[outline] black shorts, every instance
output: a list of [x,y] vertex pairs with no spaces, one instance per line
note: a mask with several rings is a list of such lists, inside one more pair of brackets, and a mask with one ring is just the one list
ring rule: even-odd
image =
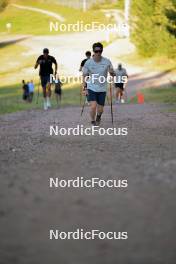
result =
[[61,95],[62,93],[62,92],[61,88],[55,88],[55,94]]
[[94,101],[96,101],[98,105],[104,106],[105,102],[106,94],[106,92],[95,92],[89,89],[88,90],[88,100],[89,102]]
[[29,94],[28,93],[24,93],[23,96],[23,100],[27,100],[29,96]]
[[118,89],[124,90],[124,83],[115,83],[115,88],[120,88]]
[[61,83],[59,80],[56,84],[55,82],[55,94],[61,95],[62,93],[61,87]]
[[47,84],[50,83],[50,75],[45,75],[47,76],[40,76],[41,82],[42,87],[45,89],[46,89]]

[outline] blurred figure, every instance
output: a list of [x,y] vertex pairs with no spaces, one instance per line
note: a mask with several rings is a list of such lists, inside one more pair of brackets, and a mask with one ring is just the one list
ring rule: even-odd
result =
[[22,80],[22,82],[23,96],[22,97],[24,101],[28,101],[29,97],[29,91],[28,86],[25,81],[26,80]]
[[59,102],[61,106],[62,91],[61,86],[62,84],[59,78],[55,83],[55,92],[56,100],[58,108],[59,108]]
[[29,83],[28,81],[29,96],[29,102],[32,103],[33,99],[34,91],[35,87],[34,86],[33,80],[32,79]]
[[91,58],[91,52],[90,51],[86,51],[85,56],[87,57],[83,60],[82,60],[79,70],[80,71],[82,71],[85,64],[87,60]]
[[125,68],[123,68],[121,62],[120,64],[119,62],[118,67],[115,71],[115,80],[116,96],[116,103],[124,103],[125,101],[123,97],[124,93],[125,84],[127,83],[128,76],[127,72]]
[[[85,56],[87,57],[83,60],[82,60],[79,71],[83,71],[83,68],[84,66],[88,59],[89,60],[91,57],[91,52],[90,51],[86,51]],[[82,96],[82,88],[81,86],[80,93],[80,104],[81,106]],[[86,102],[89,106],[88,98],[87,94],[86,97]]]
[[[43,55],[40,55],[38,58],[34,67],[36,70],[40,65],[39,75],[41,80],[41,84],[43,89],[44,105],[44,110],[46,110],[51,107],[51,101],[50,103],[51,94],[51,90],[50,75],[53,74],[56,76],[57,74],[57,63],[56,59],[52,56],[49,55],[49,49],[45,48],[43,50]],[[53,71],[52,65],[54,64],[55,66],[55,71]]]

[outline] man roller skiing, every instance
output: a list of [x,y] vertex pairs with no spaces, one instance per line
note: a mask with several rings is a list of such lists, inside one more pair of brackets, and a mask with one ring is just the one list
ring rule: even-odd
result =
[[83,93],[84,95],[88,95],[88,100],[90,104],[90,110],[91,124],[94,125],[99,125],[101,120],[101,118],[103,111],[105,102],[107,87],[107,76],[109,71],[110,75],[114,76],[114,72],[112,64],[110,60],[102,56],[103,49],[103,45],[98,42],[93,44],[92,49],[93,47],[93,57],[86,61],[86,62],[83,68]]
[[128,76],[127,72],[125,68],[123,68],[121,63],[119,63],[118,66],[117,70],[116,68],[115,71],[117,81],[115,82],[116,94],[116,102],[117,104],[121,102],[122,103],[124,103],[125,102],[123,97],[124,93],[125,84],[127,83]]
[[44,109],[46,110],[51,107],[50,96],[51,98],[51,87],[50,78],[50,74],[53,74],[53,71],[52,64],[55,64],[55,71],[54,73],[56,76],[57,72],[57,63],[56,59],[52,56],[49,55],[49,51],[46,47],[43,51],[43,55],[39,56],[37,60],[34,68],[37,69],[38,66],[40,65],[39,75],[41,80],[41,84],[43,89],[44,105]]

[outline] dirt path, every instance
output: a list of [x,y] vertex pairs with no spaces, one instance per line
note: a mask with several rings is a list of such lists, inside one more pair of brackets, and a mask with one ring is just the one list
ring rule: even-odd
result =
[[[0,138],[1,136],[0,159],[1,169],[0,188],[0,263],[5,264],[46,264],[50,263],[85,264],[91,263],[102,264],[167,264],[175,264],[176,256],[176,239],[175,235],[176,223],[175,203],[176,195],[176,179],[175,175],[176,165],[176,117],[175,113],[167,113],[167,105],[122,105],[114,108],[116,127],[128,127],[129,135],[125,137],[104,136],[84,137],[79,136],[55,137],[49,137],[49,126],[55,124],[66,127],[74,127],[79,123],[87,126],[88,108],[80,120],[80,108],[67,108],[45,112],[41,111],[31,111],[1,116]],[[49,189],[49,177],[59,177],[59,179],[74,179],[79,176],[87,179],[94,177],[120,179],[127,179],[129,184],[127,190],[73,189]],[[66,231],[72,231],[78,228],[83,228],[87,230],[98,229],[105,231],[128,231],[129,239],[125,241],[109,241],[105,240],[85,241],[52,241],[48,240],[49,232],[51,228]],[[111,127],[110,116],[110,109],[106,106],[102,127]]]

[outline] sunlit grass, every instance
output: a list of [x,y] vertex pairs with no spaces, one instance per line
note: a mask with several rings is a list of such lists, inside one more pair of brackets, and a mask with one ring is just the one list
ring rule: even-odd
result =
[[[62,23],[64,22],[56,21],[56,19],[41,13],[25,10],[21,10],[13,6],[9,5],[1,14],[0,32],[6,32],[6,24],[11,23],[12,25],[11,34],[19,34],[46,35],[59,34],[63,32],[58,31],[54,31],[50,32],[49,26],[50,22],[55,22]],[[72,23],[76,23],[78,20],[84,23],[89,23],[93,21],[102,22],[106,24],[107,20],[102,12],[98,10],[95,11],[89,10],[86,12],[76,9],[59,5],[54,2],[48,3],[43,2],[39,0],[37,1],[27,0],[25,1],[17,0],[15,1],[11,1],[11,3],[14,3],[43,9],[57,13],[64,17],[65,19],[64,23],[68,24]]]
[[[23,102],[22,95],[23,93],[22,86],[19,82],[19,84],[4,86],[0,86],[0,114],[10,113],[24,110],[35,109],[43,109],[43,102],[42,89],[40,86],[39,91],[38,103],[37,105],[38,87],[38,82],[36,82],[35,85],[35,92],[34,99],[32,103],[28,103],[24,101]],[[75,106],[80,104],[80,84],[75,84],[69,85],[65,84],[67,85],[63,85],[62,89],[63,91],[62,102],[61,107],[68,106]],[[53,107],[56,108],[57,106],[56,100],[54,92],[54,87],[52,87],[53,93],[52,91],[52,95],[51,102]]]
[[122,61],[129,64],[140,67],[144,67],[147,70],[152,70],[157,71],[157,70],[161,71],[165,71],[169,70],[172,71],[176,71],[175,60],[167,58],[168,57],[162,56],[156,56],[149,58],[145,58],[136,53],[133,53],[128,55],[122,56],[120,57],[121,61]]
[[[176,86],[169,86],[167,87],[163,87],[147,88],[140,90],[140,93],[143,94],[145,103],[158,103],[167,104],[170,106],[168,110],[171,111],[175,112],[176,110]],[[137,103],[137,96],[135,96],[131,99],[130,103]]]
[[175,104],[176,102],[176,86],[171,86],[173,87],[167,86],[169,87],[154,88],[144,89],[141,91],[144,95],[145,97],[145,101],[148,102],[153,102],[164,103]]

